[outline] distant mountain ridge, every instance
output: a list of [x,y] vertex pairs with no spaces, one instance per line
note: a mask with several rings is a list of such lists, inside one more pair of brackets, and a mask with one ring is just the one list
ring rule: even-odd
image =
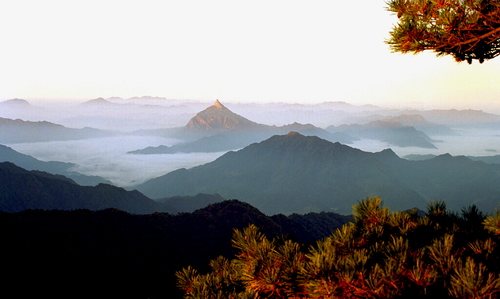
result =
[[18,143],[33,142],[57,140],[75,140],[100,137],[109,136],[115,134],[112,132],[87,127],[79,129],[70,128],[57,124],[45,121],[39,121],[35,122],[16,119],[0,118],[0,143]]
[[7,100],[0,102],[0,107],[23,108],[24,107],[32,107],[32,105],[27,101],[23,99],[20,99],[17,98],[13,99]]
[[422,162],[410,161],[400,158],[391,150],[374,153],[365,152],[339,143],[334,143],[315,137],[307,137],[295,132],[285,135],[272,137],[260,143],[255,143],[236,152],[229,152],[212,162],[189,169],[179,169],[135,187],[140,191],[152,198],[180,195],[192,195],[196,193],[219,193],[225,198],[235,198],[249,203],[267,214],[284,213],[304,213],[310,211],[334,211],[341,214],[349,214],[352,205],[358,201],[370,196],[380,196],[391,209],[404,210],[416,207],[422,209],[432,200],[444,200],[451,209],[460,209],[469,204],[475,204],[483,210],[490,211],[497,207],[500,200],[500,166],[473,161],[464,157],[441,156],[431,160]]
[[47,172],[49,173],[63,175],[73,180],[80,185],[93,186],[102,183],[111,184],[110,181],[98,176],[87,176],[71,170],[77,164],[54,161],[49,161],[47,162],[38,160],[31,156],[20,153],[9,147],[0,144],[0,162],[10,162],[27,170],[35,170]]
[[[373,121],[363,125],[358,124],[350,125],[344,125],[337,127],[331,126],[326,129],[330,132],[334,132],[348,134],[359,138],[380,140],[386,142],[390,145],[394,145],[402,147],[409,147],[411,146],[425,148],[437,148],[433,143],[434,141],[422,131],[417,130],[414,126],[404,125],[400,123],[401,119],[399,117],[392,121],[381,121],[383,120]],[[413,120],[421,118],[416,117],[412,117]],[[420,123],[424,123],[424,122],[422,117]]]
[[111,102],[101,97],[99,98],[93,99],[80,104],[80,106],[88,106],[105,105],[111,105],[109,106],[115,105],[113,106],[120,105]]
[[306,135],[314,135],[332,141],[338,141],[344,143],[351,143],[359,139],[351,136],[345,133],[337,132],[332,133],[311,124],[301,124],[296,122],[291,124],[278,127],[259,124],[249,120],[233,112],[217,101],[213,105],[200,112],[194,117],[189,122],[184,128],[173,133],[173,135],[186,141],[170,146],[161,145],[154,147],[150,147],[127,152],[130,154],[140,154],[144,155],[161,154],[187,153],[200,152],[221,152],[230,150],[239,149],[256,142],[260,142],[276,134],[285,134],[291,131],[297,131]]

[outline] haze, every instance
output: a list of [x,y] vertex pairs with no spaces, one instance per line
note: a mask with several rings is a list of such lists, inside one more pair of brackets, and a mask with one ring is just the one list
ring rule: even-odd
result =
[[394,108],[407,107],[425,109],[439,108],[480,109],[491,112],[500,111],[498,96],[500,89],[500,60],[495,59],[480,65],[456,64],[451,57],[437,58],[431,52],[415,56],[392,54],[384,42],[396,18],[385,10],[384,0],[294,2],[290,1],[143,1],[139,2],[117,1],[29,1],[9,1],[3,4],[0,14],[0,36],[3,45],[0,51],[0,100],[22,98],[34,103],[38,100],[67,101],[80,102],[99,97],[109,98],[115,96],[126,98],[149,95],[173,99],[191,99],[212,102],[215,98],[225,102],[265,102],[318,103],[326,101],[344,101],[355,105],[370,104]]

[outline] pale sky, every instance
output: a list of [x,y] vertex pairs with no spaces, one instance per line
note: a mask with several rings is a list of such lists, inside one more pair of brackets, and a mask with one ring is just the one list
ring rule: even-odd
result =
[[329,1],[258,1],[181,0],[173,1],[92,1],[27,1],[3,1],[0,6],[0,101],[13,98],[34,99],[63,99],[83,101],[99,97],[114,97],[155,96],[173,99],[219,100],[223,102],[270,102],[315,103],[329,101],[343,101],[354,104],[371,104],[389,107],[482,109],[488,111],[500,111],[500,57],[481,64],[455,63],[452,57],[437,58],[434,54],[404,55],[391,53],[384,41],[397,18],[386,11],[384,0]]

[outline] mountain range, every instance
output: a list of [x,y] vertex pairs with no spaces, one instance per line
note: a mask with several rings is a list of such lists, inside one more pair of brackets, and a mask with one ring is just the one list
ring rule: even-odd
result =
[[[350,144],[362,138],[380,140],[390,144],[404,147],[411,146],[426,148],[436,148],[433,144],[434,140],[421,131],[416,130],[413,126],[404,125],[399,122],[386,122],[378,121],[363,125],[353,125],[337,127],[331,126],[326,129],[319,128],[311,124],[302,124],[295,122],[291,124],[280,126],[273,126],[256,123],[237,114],[228,109],[217,100],[213,105],[200,112],[190,120],[185,127],[177,131],[173,136],[187,141],[171,146],[163,145],[130,151],[131,154],[171,154],[181,152],[185,153],[198,152],[218,152],[239,149],[256,142],[260,142],[274,135],[283,134],[293,131],[310,136],[316,136],[334,142],[340,142],[344,144]],[[431,126],[422,119],[419,123]]]
[[416,129],[414,126],[404,125],[397,121],[382,121],[375,121],[362,125],[358,124],[348,125],[344,125],[337,127],[331,126],[326,129],[331,132],[339,132],[365,139],[373,139],[382,141],[392,145],[403,147],[409,147],[409,146],[425,148],[436,148],[431,138],[423,132]]
[[89,176],[70,170],[77,164],[54,161],[49,161],[47,162],[38,160],[31,156],[20,153],[9,147],[0,144],[0,162],[10,162],[27,170],[36,170],[65,176],[71,179],[80,185],[94,186],[100,183],[112,184],[109,180],[103,178],[98,176]]
[[[218,194],[199,194],[192,196],[165,198],[155,201],[135,190],[130,191],[108,184],[101,183],[96,186],[82,186],[66,176],[35,170],[28,171],[10,162],[0,162],[0,211],[9,212],[20,212],[28,209],[61,210],[71,210],[78,209],[99,210],[114,208],[136,214],[145,214],[159,212],[177,213],[182,212],[190,212],[216,202],[225,200]],[[62,164],[55,162],[48,165],[57,167]]]
[[267,214],[285,213],[303,213],[311,211],[332,211],[342,214],[350,214],[352,205],[369,196],[380,196],[389,208],[396,210],[404,210],[416,207],[422,209],[432,200],[444,200],[451,209],[459,210],[465,206],[475,204],[481,209],[490,211],[497,207],[500,200],[500,166],[471,160],[467,158],[444,155],[425,161],[410,161],[400,158],[390,149],[375,153],[366,152],[338,143],[333,143],[314,136],[304,136],[294,131],[286,135],[277,135],[259,143],[255,143],[235,152],[229,152],[212,162],[189,169],[179,169],[134,187],[151,198],[158,198],[179,195],[193,195],[197,193],[217,193],[226,198],[235,198],[249,203]]
[[0,143],[19,143],[34,142],[58,140],[74,140],[103,137],[115,134],[111,132],[87,127],[79,129],[71,128],[45,121],[39,121],[35,122],[16,119],[0,118]]
[[[495,155],[491,156],[464,156],[467,158],[474,161],[479,161],[490,164],[500,164],[500,155]],[[408,155],[404,157],[405,159],[414,161],[418,161],[431,159],[437,157],[437,155],[427,154],[429,155],[423,155],[411,154],[413,155]]]

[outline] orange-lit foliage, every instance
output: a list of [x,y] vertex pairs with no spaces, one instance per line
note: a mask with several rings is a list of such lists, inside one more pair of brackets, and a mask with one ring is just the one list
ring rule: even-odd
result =
[[[233,237],[233,245],[239,252],[233,262],[220,258],[211,264],[213,271],[202,275],[189,267],[177,273],[179,287],[185,291],[185,298],[418,298],[497,298],[500,291],[498,236],[496,226],[500,214],[485,217],[474,208],[465,210],[462,217],[448,211],[443,203],[431,203],[426,217],[418,217],[416,211],[391,213],[388,208],[383,208],[379,198],[368,198],[354,207],[354,223],[346,224],[331,235],[305,250],[298,244],[289,240],[270,240],[252,225],[241,231],[236,230]],[[469,229],[484,221],[482,227],[472,235]]]
[[389,0],[388,5],[388,10],[394,12],[398,18],[398,23],[390,33],[390,38],[387,42],[394,51],[404,53],[411,52],[416,53],[427,50],[435,51],[439,55],[452,55],[457,62],[466,61],[470,64],[474,58],[482,64],[485,60],[494,58],[500,54],[500,1],[496,0]]

